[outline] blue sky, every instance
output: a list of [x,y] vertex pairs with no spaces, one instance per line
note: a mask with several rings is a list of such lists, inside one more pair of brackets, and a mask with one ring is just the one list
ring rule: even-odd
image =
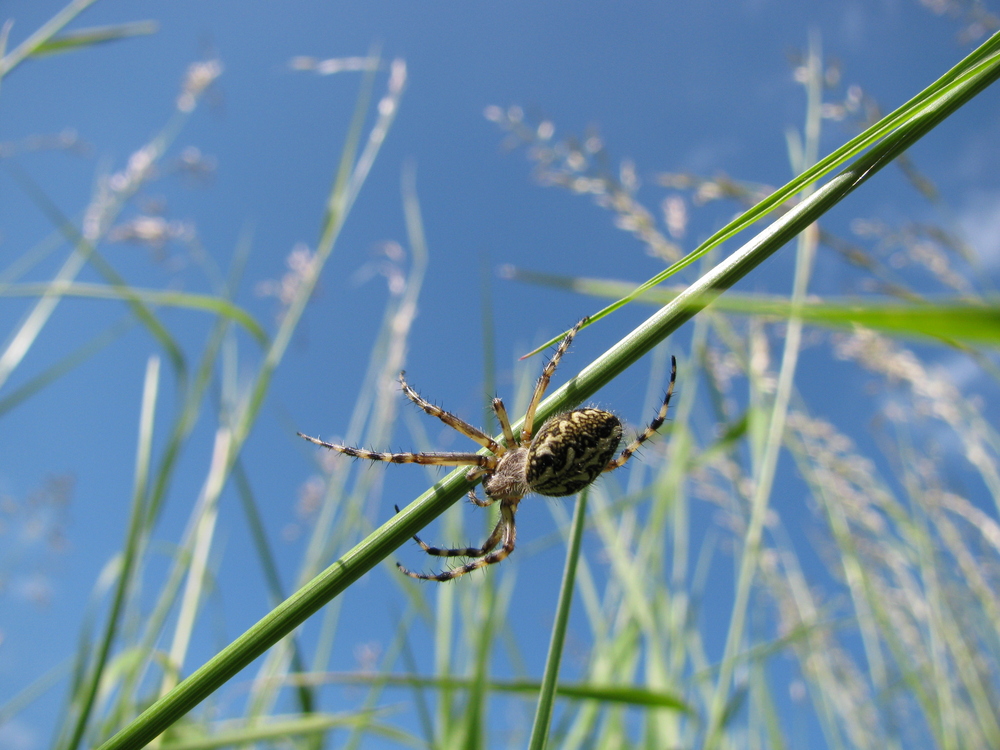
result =
[[[225,270],[243,233],[252,231],[252,248],[237,301],[264,321],[273,321],[279,305],[254,291],[287,273],[287,257],[300,242],[315,248],[322,211],[361,78],[355,73],[321,76],[289,69],[293,57],[346,58],[378,50],[385,60],[405,59],[407,80],[398,115],[275,382],[268,404],[243,457],[274,534],[293,526],[296,492],[315,470],[293,430],[329,436],[344,432],[389,291],[382,276],[364,279],[384,242],[407,243],[399,181],[405,165],[414,166],[430,259],[405,368],[420,392],[475,422],[482,409],[482,263],[641,282],[664,267],[588,198],[536,184],[523,149],[505,150],[502,131],[483,116],[487,106],[521,106],[530,120],[554,122],[556,138],[599,132],[614,165],[629,158],[644,186],[638,194],[654,209],[665,192],[654,184],[657,172],[718,174],[778,186],[792,177],[786,154],[786,129],[801,128],[805,95],[793,79],[789,53],[803,50],[814,32],[828,56],[838,59],[844,84],[857,83],[888,112],[937,78],[972,49],[958,41],[961,22],[934,14],[916,2],[555,2],[214,2],[105,0],[91,8],[69,28],[154,19],[157,34],[24,64],[0,88],[0,143],[21,142],[30,135],[76,132],[86,151],[21,153],[15,161],[66,215],[79,221],[99,174],[115,171],[169,119],[187,65],[216,56],[225,68],[165,159],[176,166],[184,148],[196,147],[214,169],[206,181],[167,175],[143,191],[139,205],[159,204],[164,218],[195,233],[206,254]],[[71,654],[89,595],[124,533],[144,368],[158,346],[136,326],[104,351],[3,417],[0,429],[0,493],[23,502],[54,476],[73,477],[71,503],[53,523],[66,531],[58,552],[41,552],[28,542],[0,596],[0,702]],[[912,156],[943,192],[947,219],[962,228],[993,278],[1000,259],[1000,112],[995,91],[988,91],[916,146]],[[513,395],[515,358],[602,305],[590,299],[504,280],[490,273],[500,393]],[[220,522],[227,540],[217,565],[227,585],[220,607],[226,642],[267,611],[259,582],[239,574],[254,562],[235,500],[228,494]],[[66,300],[7,387],[15,388],[124,314],[116,303]],[[175,242],[158,255],[142,245],[113,244],[103,250],[120,272],[138,286],[208,292],[211,285]],[[0,269],[5,269],[54,230],[6,170],[0,172]],[[928,210],[893,169],[884,171],[828,217],[840,228],[859,215],[911,220]],[[840,411],[862,418],[872,405],[851,400],[864,378],[819,358],[803,362],[802,389],[807,396],[828,394]],[[176,539],[202,480],[212,425],[201,424],[162,523],[162,539]],[[0,748],[41,748],[61,699],[57,687],[0,733]],[[581,335],[564,364],[573,373],[646,317],[648,310],[634,306]],[[610,385],[597,399],[638,424],[649,364],[639,364],[633,381]],[[22,0],[0,3],[0,17],[13,19],[14,45],[59,9],[60,3]],[[788,291],[792,255],[779,253],[741,287],[750,291]],[[816,293],[856,292],[856,276],[832,255],[819,257]],[[211,321],[190,311],[170,311],[165,316],[191,353],[201,346]],[[391,466],[382,478],[387,496],[411,499],[427,484],[424,473]],[[695,213],[681,243],[687,251],[729,218],[726,210]],[[358,600],[380,611],[398,594],[379,571]],[[0,301],[0,329],[6,337],[29,308],[29,299]],[[524,539],[550,531],[549,514],[520,514]],[[558,579],[520,594],[547,612]],[[26,281],[51,279],[65,248],[35,269]],[[827,153],[854,133],[831,124],[821,152]],[[279,545],[290,576],[300,550],[289,542]],[[191,658],[210,655],[218,640],[209,633]],[[399,429],[391,447],[404,448],[412,436]]]

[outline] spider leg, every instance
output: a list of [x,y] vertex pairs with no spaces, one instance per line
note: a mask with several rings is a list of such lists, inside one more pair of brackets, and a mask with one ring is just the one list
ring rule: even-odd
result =
[[480,507],[488,507],[493,504],[494,500],[487,495],[487,498],[484,500],[480,499],[476,494],[474,490],[472,490],[467,494],[471,502]]
[[375,452],[364,449],[328,443],[301,433],[296,433],[301,437],[317,445],[352,457],[375,461],[379,461],[395,463],[414,463],[426,465],[459,466],[468,465],[483,469],[487,472],[494,470],[498,459],[494,456],[488,456],[475,453],[427,452],[419,453],[403,453]]
[[497,397],[492,400],[492,407],[501,426],[505,441],[508,447],[516,447],[518,443],[514,435],[505,406],[501,398]]
[[506,452],[505,448],[477,428],[454,415],[429,402],[420,396],[405,380],[405,372],[400,372],[399,379],[404,394],[414,403],[429,415],[436,417],[449,426],[483,446],[499,457]]
[[414,539],[427,554],[438,557],[463,557],[480,558],[486,555],[498,545],[503,534],[504,521],[502,514],[491,534],[481,547],[475,548],[439,548],[431,546],[421,540],[418,536],[414,535]]
[[[482,557],[492,550],[499,543],[502,533],[502,518],[481,548],[438,548],[430,546],[416,535],[411,536],[414,540],[428,555],[446,557]],[[401,511],[398,506],[394,506],[397,515]]]
[[545,366],[537,382],[533,395],[526,412],[521,432],[521,444],[528,444],[533,436],[534,416],[560,360],[569,347],[573,339],[582,326],[589,321],[589,317],[584,317],[565,336],[553,356]]
[[[417,540],[428,553],[446,556],[467,556],[478,558],[466,564],[435,574],[421,574],[411,571],[397,562],[397,567],[405,574],[413,578],[425,580],[445,581],[462,576],[472,571],[502,561],[514,550],[516,535],[514,516],[520,498],[513,500],[504,499],[501,503],[501,514],[497,525],[487,541],[481,549],[453,550],[439,550],[427,547],[424,543]],[[503,540],[499,549],[494,548]],[[458,551],[458,555],[447,554]]]
[[635,440],[623,450],[619,457],[608,464],[604,471],[612,471],[624,465],[640,446],[655,434],[665,421],[674,387],[676,376],[676,358],[671,356],[671,374],[664,400],[655,418],[643,432],[637,436]]

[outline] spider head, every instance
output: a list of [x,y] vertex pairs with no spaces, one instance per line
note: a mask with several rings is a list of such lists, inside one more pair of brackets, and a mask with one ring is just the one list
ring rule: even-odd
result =
[[483,489],[488,497],[495,500],[519,500],[531,491],[525,482],[525,463],[528,450],[522,447],[518,447],[509,450],[501,456],[495,470],[487,474],[483,482]]
[[525,481],[530,491],[541,495],[557,497],[576,494],[595,480],[608,466],[616,452],[622,436],[621,422],[614,414],[591,407],[571,411],[554,416],[543,425],[528,447],[524,469]]

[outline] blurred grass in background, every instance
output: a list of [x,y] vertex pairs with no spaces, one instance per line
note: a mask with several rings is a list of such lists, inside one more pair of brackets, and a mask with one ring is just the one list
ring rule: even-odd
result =
[[[450,476],[381,528],[372,530],[367,512],[378,499],[380,473],[324,452],[301,494],[315,518],[292,591],[284,589],[240,454],[312,293],[398,109],[406,78],[405,64],[373,57],[339,60],[342,70],[361,74],[360,93],[334,175],[315,251],[303,247],[290,256],[287,276],[267,288],[282,304],[277,322],[256,319],[233,302],[252,240],[243,240],[228,270],[203,257],[213,295],[133,287],[99,251],[105,241],[184,239],[183,226],[118,221],[122,211],[157,168],[222,66],[216,59],[193,64],[171,118],[122,170],[104,177],[80,223],[63,216],[24,172],[9,168],[60,234],[0,268],[0,295],[37,298],[0,353],[0,417],[92,356],[133,325],[144,326],[163,353],[149,358],[137,431],[133,498],[123,547],[111,551],[90,611],[81,613],[79,645],[68,674],[30,674],[19,694],[0,709],[0,725],[33,700],[56,700],[52,683],[69,688],[53,747],[140,747],[168,726],[156,746],[187,749],[263,742],[306,747],[380,745],[431,747],[559,746],[567,748],[798,747],[796,711],[814,716],[828,747],[1000,747],[1000,438],[981,404],[906,346],[911,337],[951,347],[995,379],[1000,308],[974,253],[945,228],[857,220],[854,237],[840,237],[812,222],[828,205],[816,203],[812,182],[868,148],[869,166],[830,200],[837,201],[942,118],[930,111],[952,98],[971,97],[997,77],[999,41],[994,37],[879,132],[877,106],[856,86],[834,99],[837,72],[823,61],[817,40],[794,68],[809,96],[803,133],[788,133],[789,162],[800,179],[779,190],[718,175],[662,174],[660,217],[636,198],[636,165],[610,167],[599,137],[555,140],[553,122],[529,122],[519,107],[486,111],[514,148],[526,148],[540,182],[589,196],[673,272],[696,261],[702,279],[721,267],[715,245],[766,215],[774,224],[730,257],[746,254],[746,273],[784,242],[782,232],[797,237],[795,285],[789,297],[728,294],[684,298],[693,286],[641,288],[612,279],[541,276],[530,269],[504,267],[506,277],[661,308],[649,323],[580,374],[581,394],[560,389],[546,401],[548,414],[586,396],[648,350],[655,351],[645,397],[650,414],[661,396],[671,352],[682,362],[670,425],[623,477],[609,476],[591,487],[574,523],[562,504],[544,502],[562,533],[558,539],[522,539],[517,554],[526,573],[539,547],[567,544],[566,584],[552,632],[547,672],[528,669],[508,623],[515,580],[492,571],[449,586],[400,581],[396,637],[363,673],[329,672],[338,626],[376,615],[343,609],[335,596],[463,494],[462,471]],[[398,416],[397,384],[428,261],[414,175],[403,171],[408,261],[387,247],[390,297],[343,442],[386,446]],[[237,489],[275,610],[189,680],[180,671],[201,618],[218,543],[219,496],[228,485]],[[819,418],[796,387],[798,356],[804,346],[824,347],[869,373],[874,387],[891,396],[875,422],[885,456],[861,456],[852,437]],[[143,578],[178,460],[197,420],[213,420],[215,439],[203,488],[152,607]],[[128,313],[121,321],[14,390],[3,387],[68,295],[125,301]],[[88,3],[78,2],[1,60],[4,76],[33,54],[61,52],[154,30],[148,23],[59,34]],[[868,276],[855,297],[819,300],[808,295],[815,257],[820,250],[838,252]],[[745,213],[689,255],[683,249],[689,212],[724,200]],[[815,519],[809,529],[787,528],[772,494],[778,472],[797,472]],[[183,351],[161,311],[170,305],[213,316],[214,328],[196,358]],[[717,586],[707,571],[720,555],[734,561],[729,623],[704,623],[700,607]],[[264,652],[243,705],[187,711]],[[855,139],[832,162],[818,159],[823,124],[847,120],[883,141]],[[488,518],[456,507],[444,516],[447,539],[476,539]],[[20,282],[41,258],[69,247],[59,273],[45,284]],[[829,569],[812,581],[790,540],[806,534]],[[938,445],[960,444],[969,494],[958,493]],[[539,363],[528,360],[509,406],[522,415]],[[354,706],[327,705],[319,688],[332,683],[358,686]],[[777,659],[795,660],[790,701],[769,670]],[[414,653],[421,633],[430,632],[433,673],[419,674]],[[255,371],[236,379],[237,327],[259,350],[238,360]],[[658,341],[693,316],[690,349]],[[915,190],[936,201],[933,184],[900,155]],[[704,535],[691,524],[693,504],[714,507],[713,524]],[[291,631],[315,612],[318,634],[307,649]],[[434,449],[419,420],[407,421],[413,450]],[[936,288],[914,288],[899,267],[920,266]],[[164,362],[178,384],[170,409],[161,406]],[[495,679],[491,659],[502,652],[518,677]],[[58,508],[66,489],[55,483],[39,495],[45,507]],[[558,655],[572,647],[575,677],[560,680]],[[516,702],[521,722],[498,718],[505,695]],[[298,58],[292,67],[312,71],[338,62]],[[708,647],[706,631],[722,628],[725,648]],[[102,275],[103,284],[76,281],[87,265]],[[567,632],[571,593],[581,616]],[[484,336],[490,341],[492,311],[484,304]]]

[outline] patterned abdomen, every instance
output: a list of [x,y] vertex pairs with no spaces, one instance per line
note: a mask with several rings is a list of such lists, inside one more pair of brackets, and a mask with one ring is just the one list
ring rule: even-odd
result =
[[530,444],[525,470],[526,479],[531,491],[541,495],[557,497],[575,494],[593,482],[608,466],[615,454],[622,436],[622,428],[619,419],[611,413],[594,408],[583,408],[554,416],[542,426]]

